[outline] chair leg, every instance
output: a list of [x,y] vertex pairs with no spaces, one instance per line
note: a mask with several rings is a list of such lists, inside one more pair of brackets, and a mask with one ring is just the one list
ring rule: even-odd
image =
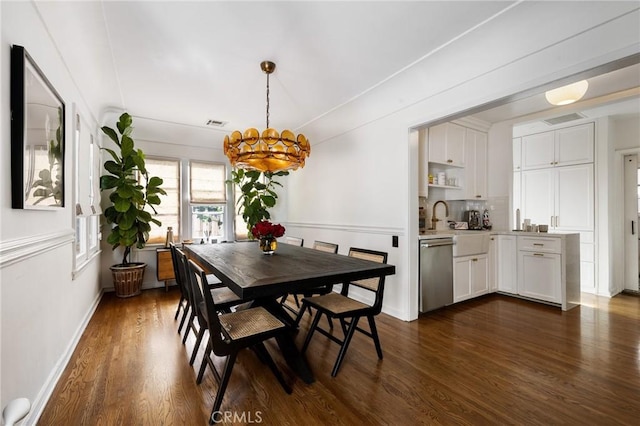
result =
[[228,355],[225,365],[224,371],[216,396],[213,408],[210,417],[209,424],[214,424],[217,420],[214,416],[219,413],[222,402],[234,365],[237,354],[236,352],[232,352],[232,353]]
[[182,318],[178,329],[178,333],[179,335],[187,317],[188,312],[190,309],[190,305],[188,301],[184,308]]
[[305,353],[319,322],[322,312],[318,310],[317,311],[315,317],[314,317],[303,346],[301,352],[303,354]]
[[286,382],[281,372],[277,367],[275,363],[270,355],[263,342],[260,342],[254,346],[255,351],[259,354],[259,356],[269,367],[287,394],[292,394],[292,389]]
[[198,350],[203,338],[206,328],[205,328],[201,326],[199,330],[193,350],[192,355],[189,362],[189,365],[192,366],[195,360],[197,353]]
[[195,313],[193,309],[191,309],[191,313],[190,313],[185,332],[183,336],[182,342],[183,346],[186,342],[190,330],[194,330],[195,331],[194,321],[195,317]]
[[294,324],[296,328],[299,326],[299,323],[302,318],[305,311],[306,310],[308,309],[310,314],[311,314],[310,308],[309,308],[308,304],[303,301],[302,304],[302,305],[297,314],[296,317]]
[[296,293],[293,294],[295,302],[298,308],[300,308],[300,302]]
[[209,342],[208,341],[199,371],[196,381],[197,385],[201,384],[206,368],[207,365],[210,360],[210,356],[212,351],[211,343]]
[[357,324],[360,317],[356,317],[351,320],[350,326],[344,340],[339,352],[338,357],[335,364],[331,375],[334,377],[336,376],[343,360],[351,340],[356,329]]
[[182,295],[178,304],[174,318],[174,320],[178,320],[177,319],[179,315],[180,309],[182,306],[184,309],[183,301],[184,303],[185,299]]
[[379,359],[383,359],[383,356],[380,343],[374,318],[373,316],[367,316],[368,319],[371,332]]

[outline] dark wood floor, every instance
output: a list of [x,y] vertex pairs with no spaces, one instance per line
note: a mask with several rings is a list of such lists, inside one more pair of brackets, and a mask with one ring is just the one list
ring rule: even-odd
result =
[[[294,387],[292,395],[287,395],[251,350],[240,354],[221,409],[235,415],[235,423],[260,423],[274,425],[329,424],[335,425],[374,424],[406,425],[421,424],[465,425],[499,424],[554,425],[638,425],[640,411],[640,298],[623,294],[611,299],[583,295],[583,305],[566,313],[557,308],[498,295],[492,295],[427,314],[408,324],[381,314],[378,324],[385,359],[378,362],[372,342],[361,335],[356,335],[338,377],[332,378],[330,373],[338,348],[321,334],[314,337],[307,356],[317,381],[307,386],[288,371],[274,346],[268,347]],[[40,419],[42,425],[206,425],[217,384],[209,372],[201,386],[195,384],[195,372],[187,363],[195,340],[191,336],[183,347],[173,317],[178,295],[175,289],[166,293],[162,290],[149,290],[133,299],[118,299],[106,293]],[[308,319],[296,341],[301,345]]]

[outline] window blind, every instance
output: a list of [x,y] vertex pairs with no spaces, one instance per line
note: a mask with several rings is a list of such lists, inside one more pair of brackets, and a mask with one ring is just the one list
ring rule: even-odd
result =
[[221,164],[190,161],[190,202],[196,204],[221,204],[226,202],[226,187],[225,183],[226,177],[225,165]]
[[180,161],[176,159],[163,159],[146,157],[145,161],[147,170],[150,176],[156,176],[163,179],[162,189],[166,191],[167,195],[160,195],[161,201],[160,206],[154,206],[157,212],[155,216],[150,207],[145,207],[154,217],[162,223],[161,227],[152,224],[148,242],[150,244],[165,242],[168,227],[171,226],[173,230],[174,240],[179,242],[180,216]]

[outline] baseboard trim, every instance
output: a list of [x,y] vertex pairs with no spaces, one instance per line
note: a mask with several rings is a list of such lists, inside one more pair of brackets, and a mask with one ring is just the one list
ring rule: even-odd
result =
[[46,405],[50,398],[60,378],[68,364],[88,324],[96,310],[102,298],[104,292],[100,291],[74,334],[73,338],[60,358],[42,387],[36,398],[32,403],[30,412],[24,421],[24,425],[35,425],[42,414]]

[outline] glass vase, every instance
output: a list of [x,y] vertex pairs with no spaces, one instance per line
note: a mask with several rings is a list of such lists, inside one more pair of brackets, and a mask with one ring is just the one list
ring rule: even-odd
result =
[[277,247],[277,240],[274,238],[261,238],[259,241],[259,246],[263,253],[263,254],[270,255],[274,253]]

